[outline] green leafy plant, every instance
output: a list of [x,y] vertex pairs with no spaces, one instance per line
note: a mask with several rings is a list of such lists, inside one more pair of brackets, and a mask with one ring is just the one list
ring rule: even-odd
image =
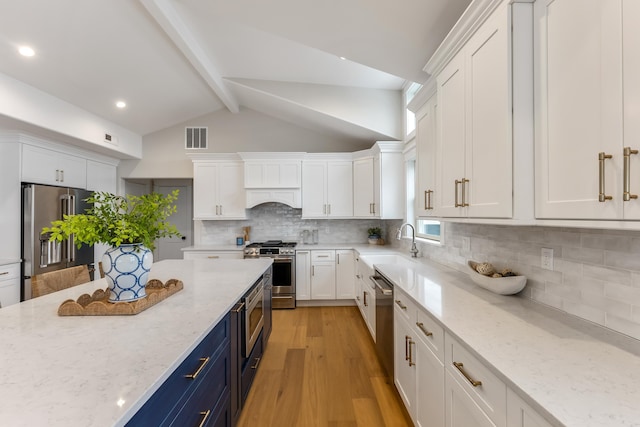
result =
[[84,214],[67,215],[61,220],[53,221],[51,227],[43,227],[42,234],[49,233],[49,238],[53,240],[62,241],[73,235],[78,248],[83,244],[92,245],[96,243],[102,243],[115,246],[140,243],[152,250],[155,249],[155,241],[159,238],[164,237],[181,236],[176,227],[168,222],[167,218],[177,211],[176,202],[180,190],[175,190],[171,193],[166,195],[155,193],[139,196],[128,195],[124,197],[105,192],[94,192],[86,201],[92,205]]
[[380,237],[382,234],[381,228],[377,227],[372,227],[367,230],[369,236],[376,236]]

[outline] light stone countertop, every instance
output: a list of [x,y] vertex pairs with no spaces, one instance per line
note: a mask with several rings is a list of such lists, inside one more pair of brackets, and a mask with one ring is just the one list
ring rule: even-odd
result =
[[523,399],[542,414],[546,413],[565,426],[588,427],[640,426],[640,341],[625,336],[523,298],[497,295],[476,286],[467,275],[436,263],[421,259],[411,268],[397,264],[376,264],[376,268],[440,321],[448,332],[468,345],[510,387],[519,393]]
[[46,426],[51,427],[124,425],[207,334],[224,316],[271,264],[271,259],[245,260],[166,260],[153,265],[150,277],[165,281],[173,277],[183,281],[184,289],[138,315],[130,316],[113,316],[61,317],[56,314],[59,306],[65,299],[76,299],[82,294],[106,287],[106,280],[102,279],[0,309],[0,426]]

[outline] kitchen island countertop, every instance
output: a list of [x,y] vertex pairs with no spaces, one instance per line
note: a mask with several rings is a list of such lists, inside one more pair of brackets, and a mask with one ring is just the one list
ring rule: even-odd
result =
[[271,259],[246,260],[170,260],[154,263],[149,277],[165,281],[174,277],[183,281],[184,289],[138,315],[130,316],[113,316],[61,317],[57,315],[58,306],[67,299],[76,299],[82,294],[106,287],[106,280],[102,279],[0,309],[0,364],[2,371],[0,378],[0,424],[10,426],[120,426],[125,424],[184,359],[224,316],[271,264]]

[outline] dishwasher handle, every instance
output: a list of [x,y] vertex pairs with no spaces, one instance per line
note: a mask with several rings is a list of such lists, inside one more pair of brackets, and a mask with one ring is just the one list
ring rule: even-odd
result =
[[374,276],[370,276],[370,281],[371,279],[374,283],[377,289],[380,292],[384,295],[389,296],[393,295],[393,291],[392,287],[388,285],[384,279],[380,276],[372,275]]

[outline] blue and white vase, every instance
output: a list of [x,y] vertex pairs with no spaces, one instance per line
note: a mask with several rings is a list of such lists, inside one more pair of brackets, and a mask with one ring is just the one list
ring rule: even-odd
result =
[[148,276],[153,262],[153,253],[146,247],[141,244],[123,244],[117,247],[112,247],[106,251],[102,258],[102,262],[105,275],[108,285],[110,302],[131,302],[146,297],[145,287],[148,280]]

